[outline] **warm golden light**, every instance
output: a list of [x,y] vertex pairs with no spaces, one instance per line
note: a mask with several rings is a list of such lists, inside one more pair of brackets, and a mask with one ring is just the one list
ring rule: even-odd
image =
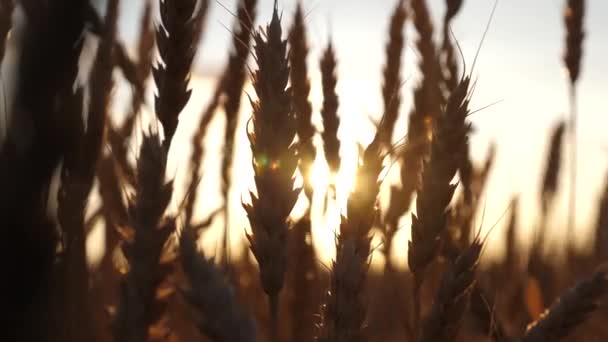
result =
[[[355,149],[343,154],[341,168],[337,173],[331,172],[322,153],[319,153],[312,167],[309,180],[315,190],[311,214],[313,222],[313,239],[320,261],[327,266],[335,255],[335,239],[339,231],[341,216],[346,213],[347,201],[356,184],[356,167],[358,163],[358,155]],[[382,243],[381,234],[374,232],[372,242],[372,254],[371,261],[373,267],[380,267],[385,263],[384,256],[380,252]]]

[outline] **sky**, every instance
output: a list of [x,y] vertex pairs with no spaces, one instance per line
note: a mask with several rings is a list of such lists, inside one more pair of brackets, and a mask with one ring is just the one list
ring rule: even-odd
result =
[[[484,197],[485,217],[476,221],[486,232],[498,220],[497,228],[490,236],[489,245],[499,254],[504,233],[500,219],[513,196],[519,196],[521,213],[520,222],[531,228],[538,222],[539,196],[538,192],[551,127],[568,113],[568,88],[562,64],[564,44],[563,12],[564,0],[499,0],[484,43],[480,43],[494,4],[494,0],[465,0],[462,9],[453,22],[453,32],[460,45],[469,71],[475,54],[480,51],[473,75],[478,80],[471,106],[473,110],[492,105],[470,116],[475,129],[472,139],[473,158],[482,161],[490,143],[497,142],[497,159]],[[397,0],[316,0],[302,2],[307,14],[308,35],[311,48],[309,65],[312,88],[311,100],[316,112],[314,119],[318,121],[320,98],[319,54],[331,37],[336,49],[339,62],[339,78],[338,91],[341,101],[340,113],[344,123],[339,134],[346,141],[343,156],[350,160],[347,165],[354,165],[355,142],[368,143],[373,133],[373,126],[369,118],[378,118],[382,108],[380,86],[389,19]],[[608,140],[604,131],[607,126],[608,113],[603,100],[608,93],[608,63],[605,58],[608,54],[608,27],[603,14],[608,13],[608,1],[588,0],[585,21],[586,34],[582,71],[578,84],[579,139],[576,242],[583,246],[588,236],[585,232],[594,224],[597,200],[603,188],[608,164]],[[212,3],[201,47],[193,69],[193,97],[182,117],[182,141],[176,141],[178,148],[173,160],[177,174],[189,155],[189,135],[214,86],[216,76],[223,68],[229,48],[235,0],[219,0]],[[240,126],[241,143],[238,148],[234,179],[237,184],[233,196],[235,220],[233,235],[240,237],[247,222],[240,208],[239,198],[246,199],[246,190],[251,187],[250,156],[246,142],[244,126]],[[404,119],[411,108],[411,90],[418,82],[414,44],[416,35],[410,21],[407,26],[403,78],[408,80],[402,90],[404,101],[401,114]],[[122,1],[121,35],[127,46],[136,37],[141,1]],[[561,196],[550,223],[551,241],[557,243],[565,240],[566,196]],[[438,32],[444,11],[444,0],[428,0]],[[219,194],[211,180],[218,176],[217,167],[206,167],[201,187]],[[271,18],[272,0],[261,0],[258,5],[258,25]],[[289,25],[297,1],[279,1],[285,24]],[[208,159],[215,160],[221,151],[221,139],[208,138]],[[319,234],[320,250],[331,250],[333,232],[325,228]],[[405,219],[399,238],[404,243],[409,237],[409,220]],[[566,195],[567,175],[564,171],[562,182],[562,195]],[[529,240],[530,228],[519,237],[524,244]],[[245,103],[242,116],[248,117],[250,108]],[[401,120],[397,126],[406,133],[405,121]],[[222,121],[217,119],[213,126],[221,129]],[[205,210],[214,210],[213,205],[206,204]]]

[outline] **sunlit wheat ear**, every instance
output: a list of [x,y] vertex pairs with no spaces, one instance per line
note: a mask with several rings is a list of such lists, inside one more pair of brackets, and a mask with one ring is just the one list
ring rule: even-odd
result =
[[251,193],[251,204],[244,205],[251,227],[251,234],[247,235],[251,249],[259,264],[262,288],[269,298],[270,310],[270,333],[272,342],[278,339],[278,304],[279,294],[283,286],[287,260],[287,237],[290,224],[288,218],[299,195],[301,190],[295,187],[295,173],[298,163],[298,158],[294,141],[296,133],[297,119],[293,109],[291,90],[286,87],[289,77],[289,67],[287,55],[287,41],[282,38],[282,29],[277,7],[275,3],[272,20],[265,31],[259,30],[254,36],[254,53],[258,68],[251,75],[257,100],[251,102],[253,113],[251,120],[252,125],[248,133],[252,154],[252,163],[257,194]]
[[323,131],[321,135],[326,159],[330,170],[335,173],[340,169],[341,162],[339,153],[340,147],[340,142],[338,138],[338,129],[340,125],[340,119],[338,115],[339,99],[336,91],[337,81],[337,62],[335,52],[331,40],[324,51],[320,63],[322,81],[323,101],[321,112],[323,123]]
[[[213,119],[217,113],[218,106],[223,106],[226,120],[225,132],[225,145],[221,164],[222,186],[222,192],[227,203],[230,178],[230,173],[234,151],[236,128],[238,122],[243,88],[246,77],[247,59],[250,52],[250,45],[252,38],[253,23],[256,17],[257,0],[240,0],[235,18],[235,28],[232,34],[232,46],[227,66],[218,82],[209,102],[200,114],[199,123],[191,140],[192,150],[189,163],[188,197],[185,206],[185,220],[193,224],[192,219],[194,212],[194,207],[198,197],[197,186],[203,159],[205,152],[203,140]],[[224,216],[229,216],[229,205],[224,205]],[[223,263],[227,258],[228,250],[224,247]],[[229,221],[225,220],[225,229]],[[229,9],[218,3],[229,12]],[[226,232],[224,236],[226,242],[227,238]]]
[[371,229],[377,217],[378,212],[377,201],[380,184],[379,176],[383,168],[382,164],[383,158],[380,139],[377,133],[373,141],[364,151],[357,172],[357,185],[348,199],[346,215],[341,216],[340,233],[336,240],[336,258],[332,265],[330,287],[322,313],[322,323],[320,328],[319,341],[365,341],[364,325],[367,311],[363,297],[369,264],[368,260],[371,250]]
[[457,171],[459,158],[466,146],[468,129],[466,121],[469,100],[467,97],[470,79],[466,76],[459,84],[448,100],[445,110],[435,121],[433,139],[430,146],[430,152],[428,160],[424,163],[421,186],[418,191],[417,202],[417,214],[413,215],[412,232],[412,238],[408,254],[410,269],[415,273],[423,271],[434,256],[440,234],[446,227],[446,222],[449,211],[448,207],[456,187],[452,182]]
[[181,265],[189,282],[189,287],[180,291],[193,310],[196,324],[200,332],[216,341],[237,342],[252,342],[256,340],[255,321],[239,307],[234,290],[214,264],[213,259],[207,259],[202,253],[197,250],[194,232],[187,226],[180,234],[179,243]]
[[392,187],[390,205],[387,210],[386,219],[387,225],[392,226],[388,231],[394,231],[400,217],[406,213],[410,206],[413,196],[419,186],[423,160],[428,153],[428,144],[432,131],[432,123],[440,112],[442,102],[439,84],[439,63],[435,43],[433,39],[433,27],[425,0],[414,0],[409,2],[411,16],[417,35],[416,46],[419,57],[418,64],[421,78],[413,93],[414,108],[410,112],[408,119],[408,128],[406,146],[399,155],[401,188]]
[[[403,54],[405,44],[404,29],[405,24],[408,14],[405,1],[399,1],[396,6],[390,21],[389,32],[389,40],[386,47],[386,64],[383,71],[383,76],[382,95],[384,106],[384,114],[386,122],[381,133],[383,145],[387,147],[391,146],[394,128],[398,117],[401,104],[401,93],[402,79],[401,75]],[[383,249],[388,256],[391,252],[391,249],[393,237],[396,232],[399,217],[403,214],[405,206],[400,198],[401,192],[399,187],[393,186],[391,190],[391,195],[394,200],[389,206],[387,217],[387,222],[384,226],[384,232],[385,246]]]
[[311,203],[314,189],[310,181],[310,170],[316,154],[316,150],[313,144],[313,138],[316,130],[312,124],[312,106],[309,100],[310,90],[310,82],[308,76],[308,70],[306,62],[308,54],[308,45],[304,15],[301,3],[297,6],[289,36],[290,52],[289,51],[291,88],[293,96],[293,108],[297,118],[298,154],[300,159],[299,164],[299,169],[304,179],[303,190]]
[[420,71],[422,77],[419,85],[414,92],[414,96],[415,110],[419,111],[421,114],[432,118],[438,114],[441,108],[442,98],[440,88],[440,67],[436,45],[433,39],[434,30],[426,2],[426,0],[412,0],[410,3],[414,26],[418,35],[416,42],[416,47],[420,57],[418,62]]
[[598,302],[606,293],[608,289],[608,281],[605,273],[600,272],[595,274],[592,278],[580,282],[559,298],[537,321],[530,324],[522,340],[524,342],[541,342],[558,341],[568,336],[575,328],[583,323],[588,317],[592,313],[598,308]]
[[419,293],[426,270],[439,251],[440,247],[440,238],[447,227],[450,214],[449,204],[452,198],[457,185],[452,183],[458,169],[459,161],[467,147],[467,136],[469,129],[466,119],[469,111],[468,106],[469,101],[468,97],[470,78],[464,77],[459,84],[451,94],[443,111],[434,121],[433,138],[430,145],[429,157],[424,163],[421,175],[421,184],[417,191],[416,206],[416,214],[412,214],[411,238],[408,244],[408,265],[414,276],[414,326],[417,326],[420,310]]
[[386,123],[381,134],[381,139],[384,146],[390,146],[392,141],[392,137],[395,124],[397,120],[401,103],[401,95],[400,93],[402,80],[401,73],[401,68],[402,56],[405,44],[404,31],[404,27],[407,16],[407,10],[405,1],[399,0],[390,20],[389,35],[389,40],[386,46],[386,63],[383,72],[382,96],[384,105],[384,112]]
[[305,240],[311,237],[312,222],[310,218],[314,189],[311,179],[311,169],[316,156],[316,149],[313,144],[313,140],[316,130],[312,123],[312,106],[309,100],[311,86],[308,74],[307,60],[309,51],[307,38],[304,9],[302,3],[298,3],[289,33],[289,42],[290,46],[289,59],[291,67],[290,78],[293,95],[293,107],[297,121],[297,134],[298,138],[297,149],[299,160],[299,170],[303,178],[303,186],[304,192],[309,202],[308,211],[292,228],[290,236],[290,270],[291,288],[294,294],[289,304],[292,322],[292,341],[297,342],[310,341],[313,337],[314,318],[318,304],[315,300],[317,296],[312,289],[318,280],[314,247]]

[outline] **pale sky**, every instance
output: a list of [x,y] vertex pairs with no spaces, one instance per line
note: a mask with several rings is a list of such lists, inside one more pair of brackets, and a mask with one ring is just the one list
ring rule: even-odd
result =
[[[482,159],[491,140],[498,144],[498,156],[485,197],[486,215],[483,225],[485,230],[497,220],[515,194],[520,195],[521,221],[530,227],[537,220],[538,204],[538,183],[542,175],[550,127],[567,112],[568,106],[566,81],[563,74],[561,58],[564,44],[563,0],[500,0],[474,72],[478,82],[471,109],[502,101],[470,117],[476,129],[472,141],[472,148],[477,159]],[[367,116],[377,117],[381,110],[380,85],[389,18],[397,0],[316,0],[302,2],[307,12],[308,35],[311,47],[309,66],[313,88],[311,99],[318,113],[319,93],[318,55],[331,34],[339,60],[339,91],[344,128],[341,136],[367,143],[373,131]],[[577,223],[583,233],[595,220],[596,202],[604,182],[608,157],[608,140],[603,132],[608,123],[608,108],[602,100],[608,95],[608,26],[604,15],[608,12],[608,2],[601,0],[588,1],[585,22],[584,60],[578,89],[579,115],[579,175]],[[228,51],[233,19],[231,14],[214,0],[209,15],[201,49],[196,63],[193,81],[194,94],[183,120],[192,124],[182,130],[190,130],[207,100],[215,75],[222,70]],[[453,23],[453,31],[462,48],[467,66],[471,65],[494,4],[494,0],[465,0],[463,7]],[[401,114],[405,117],[410,109],[411,87],[417,83],[416,54],[414,48],[415,33],[409,22],[406,35],[407,49],[404,55],[405,69],[402,77],[410,79],[403,88],[404,103]],[[133,40],[137,28],[141,1],[123,1],[121,32],[126,43]],[[237,187],[245,190],[251,182],[250,164],[246,146],[240,148],[243,161],[239,168]],[[272,0],[261,0],[258,5],[258,24],[270,20]],[[556,211],[551,230],[557,232],[565,228],[565,200]],[[290,23],[296,1],[278,1],[286,24]],[[428,1],[436,21],[443,17],[444,0]],[[499,250],[504,230],[498,229],[491,234],[490,245]],[[232,10],[236,7],[236,0],[218,0],[222,5]],[[409,221],[405,220],[401,241],[409,239]],[[183,140],[183,158],[188,158],[189,140],[187,136]],[[239,211],[240,194],[234,193],[234,212]],[[209,154],[219,153],[222,143],[216,141]],[[213,168],[204,174],[212,179],[219,172]],[[359,137],[345,136],[344,132],[362,132]],[[244,228],[238,228],[233,234],[241,236]],[[577,234],[577,239],[583,241],[585,234]],[[239,222],[246,222],[241,212]],[[441,28],[437,21],[436,32]],[[407,129],[401,124],[404,135]],[[554,233],[556,241],[561,236]],[[564,193],[567,185],[564,177]]]

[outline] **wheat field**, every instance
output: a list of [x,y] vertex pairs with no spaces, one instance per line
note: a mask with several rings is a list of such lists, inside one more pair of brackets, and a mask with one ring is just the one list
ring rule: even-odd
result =
[[[590,155],[585,134],[585,97],[580,95],[588,55],[588,4],[583,0],[560,0],[561,53],[556,56],[564,70],[561,120],[544,124],[543,147],[543,160],[535,164],[519,158],[497,159],[504,140],[480,140],[479,115],[490,115],[499,103],[478,107],[484,65],[484,43],[491,40],[492,23],[502,9],[494,3],[479,21],[479,41],[472,48],[453,30],[466,7],[463,0],[428,1],[422,0],[386,0],[390,15],[382,19],[383,35],[381,58],[371,89],[375,89],[378,105],[371,115],[349,93],[348,53],[330,29],[322,39],[308,16],[316,14],[313,4],[298,2],[287,10],[279,1],[237,0],[233,8],[217,0],[139,0],[135,14],[131,0],[0,0],[0,58],[2,65],[0,176],[0,220],[4,229],[5,328],[6,341],[118,342],[181,341],[361,342],[366,341],[602,341],[608,339],[606,295],[608,291],[608,185],[604,179],[591,180],[578,161]],[[537,179],[533,208],[516,190],[500,211],[486,210],[494,188],[515,189],[514,181],[496,176],[497,161]],[[209,26],[222,25],[230,47],[203,43],[217,40]],[[199,60],[217,60],[211,77],[201,78]],[[137,30],[128,41],[121,30],[125,14]],[[595,216],[582,227],[581,211],[592,207]],[[596,184],[598,198],[578,189]],[[231,23],[213,22],[219,10]],[[582,230],[588,243],[581,247]],[[526,103],[515,103],[525,113]]]

